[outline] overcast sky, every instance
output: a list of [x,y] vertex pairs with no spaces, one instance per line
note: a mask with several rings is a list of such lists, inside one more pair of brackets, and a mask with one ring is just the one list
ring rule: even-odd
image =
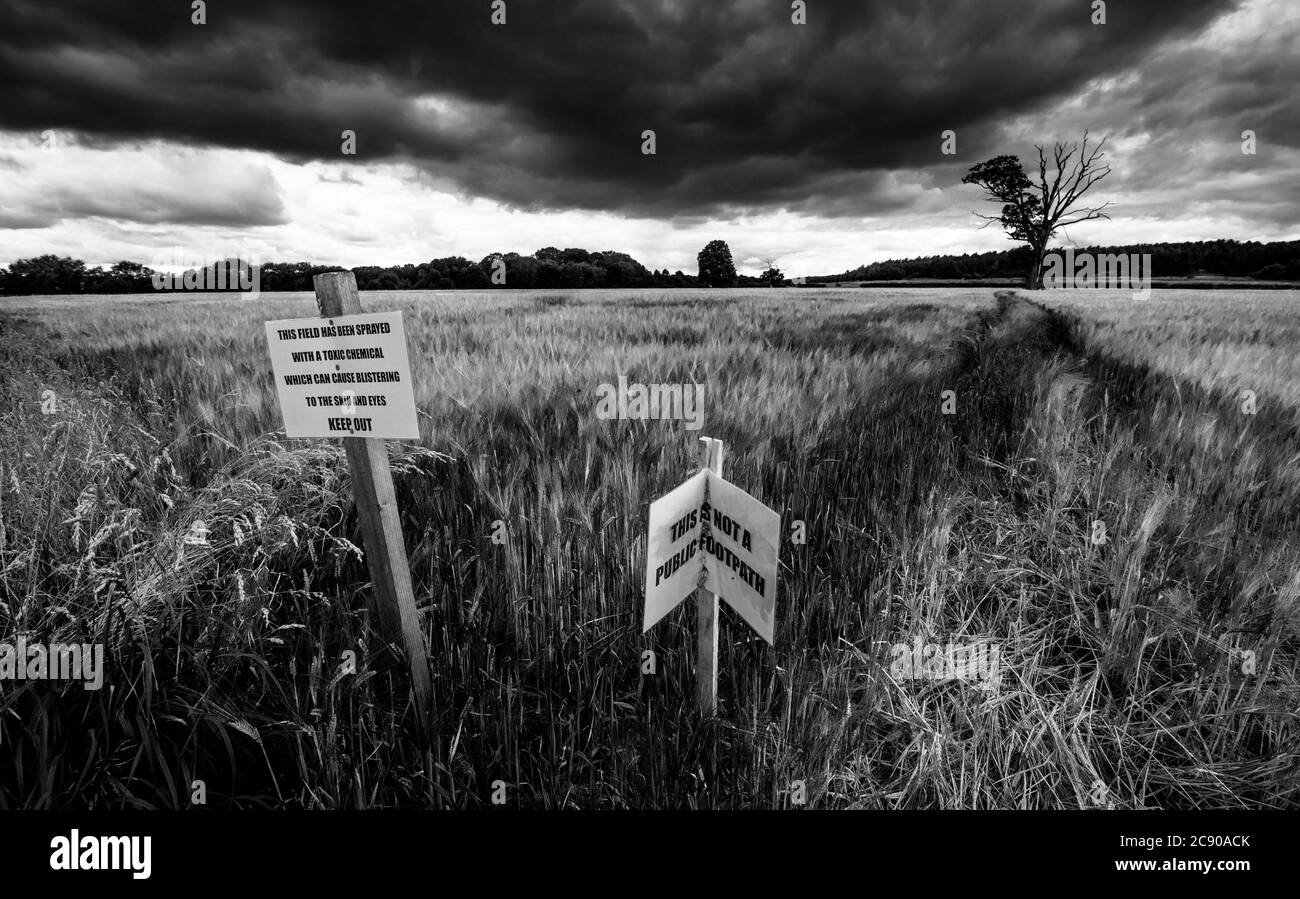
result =
[[[807,0],[806,25],[793,24],[790,0],[504,0],[506,23],[493,25],[493,0],[322,2],[318,0],[209,0],[204,25],[194,24],[190,0],[0,0],[0,263],[52,251],[102,265],[124,258],[148,263],[176,247],[193,259],[243,252],[265,260],[384,265],[552,246],[624,250],[651,268],[696,272],[695,254],[711,238],[728,240],[740,270],[756,274],[770,256],[790,275],[831,273],[885,258],[1010,248],[1000,230],[978,230],[972,210],[992,211],[960,177],[972,164],[1003,152],[1034,160],[1034,143],[1105,135],[1112,175],[1095,190],[1114,218],[1069,229],[1073,244],[1231,238],[1273,240],[1300,238],[1300,4],[1291,0],[1111,0],[1104,25],[1094,25],[1092,0]],[[941,133],[956,131],[956,155],[941,154]],[[1242,154],[1242,131],[1257,133],[1256,155]],[[356,155],[343,154],[343,130],[356,132]],[[656,154],[641,152],[646,129],[655,131]]]

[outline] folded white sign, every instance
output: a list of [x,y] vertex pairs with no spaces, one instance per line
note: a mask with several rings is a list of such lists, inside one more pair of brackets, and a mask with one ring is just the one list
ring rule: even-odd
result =
[[697,587],[704,587],[730,605],[769,645],[773,642],[780,525],[780,515],[741,489],[708,470],[702,470],[650,506],[647,548],[646,597],[643,632],[652,627]]

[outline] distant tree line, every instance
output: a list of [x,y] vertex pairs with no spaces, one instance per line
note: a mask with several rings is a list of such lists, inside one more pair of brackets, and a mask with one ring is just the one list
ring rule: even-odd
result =
[[[1253,241],[1215,240],[1207,241],[1076,248],[1074,253],[1113,254],[1150,254],[1152,274],[1156,278],[1188,277],[1199,274],[1244,277],[1266,280],[1300,280],[1300,241],[1262,243]],[[840,274],[810,277],[808,283],[926,279],[1021,279],[1033,253],[1028,246],[1004,251],[956,255],[941,255],[872,263]]]
[[[591,252],[583,249],[546,247],[530,255],[508,253],[492,254],[477,262],[458,256],[442,257],[422,263],[391,266],[362,266],[353,268],[360,290],[547,289],[695,287],[702,283],[698,276],[647,268],[625,253],[611,251]],[[87,267],[83,261],[54,255],[45,255],[16,261],[0,270],[0,294],[15,295],[82,293],[95,294],[154,292],[154,271],[141,263],[123,261],[108,267]],[[311,291],[315,274],[345,270],[343,266],[277,262],[261,264],[259,271],[260,291]],[[760,278],[735,274],[733,270],[726,286],[760,286]]]
[[0,270],[0,294],[24,295],[31,294],[96,293],[135,293],[152,291],[153,271],[138,263],[124,261],[107,268],[87,268],[83,261],[66,257],[46,255],[27,259],[21,259]]
[[[555,289],[782,286],[789,283],[771,262],[759,278],[736,273],[726,243],[713,240],[699,255],[700,275],[648,269],[625,253],[546,247],[526,256],[514,252],[489,255],[477,262],[458,256],[437,258],[424,263],[393,266],[364,266],[353,268],[360,290]],[[1300,280],[1300,241],[1262,243],[1253,241],[1217,240],[1082,248],[1075,251],[1102,254],[1150,253],[1155,278],[1183,277],[1199,274],[1246,277],[1264,280]],[[87,267],[82,260],[52,255],[18,260],[0,270],[0,295],[153,293],[155,271],[142,264],[124,260],[108,267]],[[1026,246],[1004,251],[956,255],[941,255],[872,263],[840,274],[807,277],[806,284],[849,281],[1022,279],[1032,251]],[[261,291],[311,291],[313,275],[345,268],[304,262],[273,262],[260,265]]]
[[[569,289],[696,286],[697,279],[680,271],[650,270],[627,254],[614,251],[591,252],[584,249],[545,247],[528,256],[512,252],[491,254],[476,262],[457,256],[435,259],[425,263],[389,267],[365,266],[353,268],[360,290],[487,289],[502,287],[516,289]],[[266,283],[265,266],[262,279]]]

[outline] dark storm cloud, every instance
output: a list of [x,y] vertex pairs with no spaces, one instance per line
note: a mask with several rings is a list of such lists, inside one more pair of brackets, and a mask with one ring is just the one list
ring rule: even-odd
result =
[[[893,168],[950,170],[953,160],[939,156],[939,132],[957,130],[964,160],[1017,149],[992,144],[995,123],[1077,92],[1093,78],[1139,66],[1168,38],[1195,33],[1229,6],[1212,0],[1162,0],[1109,4],[1107,25],[1093,26],[1085,0],[970,0],[966,2],[808,0],[807,26],[792,26],[788,0],[628,0],[506,0],[507,25],[492,26],[490,0],[421,3],[210,0],[206,26],[191,25],[189,2],[64,2],[0,0],[0,129],[68,128],[102,140],[153,138],[267,151],[289,158],[340,161],[340,131],[356,131],[359,161],[407,158],[444,184],[524,208],[580,208],[681,217],[775,206],[844,214],[888,212],[911,202],[882,172]],[[1256,94],[1290,95],[1276,72],[1258,65]],[[657,132],[657,156],[639,152],[644,129]]]

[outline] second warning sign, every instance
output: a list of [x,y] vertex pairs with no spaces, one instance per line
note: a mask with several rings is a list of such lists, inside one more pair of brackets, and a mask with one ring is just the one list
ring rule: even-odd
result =
[[780,515],[753,497],[709,470],[702,470],[650,506],[643,633],[661,619],[699,586],[724,600],[770,644],[774,638],[775,595],[780,535]]
[[409,361],[401,311],[322,318],[269,321],[265,323],[270,358],[288,437],[323,437],[360,436],[379,438],[417,439],[419,435]]

